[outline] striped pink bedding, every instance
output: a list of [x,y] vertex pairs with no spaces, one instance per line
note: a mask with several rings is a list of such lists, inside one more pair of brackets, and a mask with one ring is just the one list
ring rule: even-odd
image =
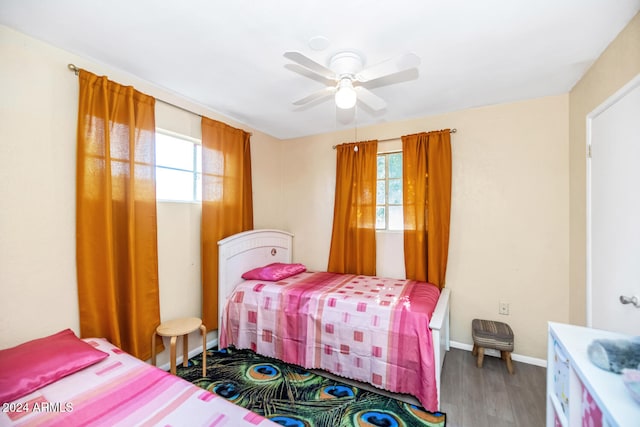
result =
[[[0,411],[0,426],[243,426],[276,426],[276,424],[173,375],[145,363],[124,352],[103,339],[85,340],[110,356],[96,364],[61,379],[13,402],[2,404]],[[41,354],[46,358],[46,348]]]
[[250,280],[240,283],[225,305],[219,339],[221,347],[233,345],[239,348],[249,348],[260,354],[272,357],[310,369],[322,369],[344,377],[366,382],[390,391],[411,394],[418,398],[426,409],[434,411],[438,409],[432,336],[428,327],[431,315],[439,297],[439,288],[428,283],[384,278],[314,272],[305,272],[278,282],[270,282]]

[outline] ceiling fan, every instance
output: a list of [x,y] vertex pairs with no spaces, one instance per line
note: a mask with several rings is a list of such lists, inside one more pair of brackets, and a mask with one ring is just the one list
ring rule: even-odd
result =
[[[321,64],[299,52],[291,51],[283,54],[286,58],[297,63],[284,65],[285,67],[313,79],[324,83],[326,87],[294,102],[295,106],[302,106],[328,98],[333,95],[337,107],[343,109],[350,109],[359,101],[374,111],[379,111],[386,108],[386,102],[372,92],[366,87],[377,87],[407,80],[407,76],[417,78],[417,67],[420,63],[420,58],[412,53],[407,53],[366,68],[364,68],[364,60],[361,54],[353,50],[345,50],[332,55],[328,62],[328,67]],[[407,71],[414,71],[414,73],[407,73]]]

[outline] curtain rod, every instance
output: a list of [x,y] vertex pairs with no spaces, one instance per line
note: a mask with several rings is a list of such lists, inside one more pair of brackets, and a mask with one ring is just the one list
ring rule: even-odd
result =
[[[195,115],[199,117],[205,117],[200,114],[194,112],[188,109],[161,99],[154,97],[155,100],[160,102],[166,105],[168,105],[181,110]],[[68,63],[68,69],[73,72],[74,72],[76,76],[79,74],[80,68],[79,68],[75,65],[70,63],[69,65]],[[245,131],[246,132],[252,137],[254,133]]]
[[[204,117],[202,115],[194,112],[185,108],[163,100],[158,98],[154,97],[156,100],[162,103],[179,109],[192,114],[196,115],[200,117]],[[69,65],[68,63],[68,69],[73,72],[74,72],[76,76],[79,74],[80,68],[79,68],[75,65],[70,63]]]
[[[377,141],[379,142],[384,142],[388,141],[397,140],[401,139],[401,137],[397,137],[395,138],[391,138],[381,139]],[[450,133],[456,133],[458,129],[454,128],[450,130]],[[332,148],[335,149],[339,146],[337,145],[333,145]]]

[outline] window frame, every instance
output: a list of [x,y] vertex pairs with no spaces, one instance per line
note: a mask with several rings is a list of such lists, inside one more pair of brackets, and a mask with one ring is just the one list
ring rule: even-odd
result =
[[[190,203],[201,204],[202,195],[198,193],[198,176],[202,181],[202,166],[198,167],[197,161],[198,159],[197,146],[202,147],[202,141],[200,139],[162,128],[156,127],[156,135],[159,134],[192,143],[193,144],[192,157],[192,169],[186,169],[175,167],[157,165],[157,161],[155,161],[156,174],[158,169],[190,173],[192,178],[191,200],[179,199],[158,198],[157,186],[158,184],[156,179],[156,202],[181,203]],[[155,147],[157,159],[157,143]]]
[[385,221],[384,228],[378,228],[376,220],[376,232],[404,232],[404,226],[399,229],[389,229],[389,220],[390,206],[395,207],[400,207],[404,212],[403,202],[390,204],[389,201],[389,193],[390,181],[400,181],[400,185],[402,186],[402,175],[398,178],[390,178],[390,166],[389,155],[399,154],[402,156],[401,159],[403,159],[403,153],[402,150],[394,150],[377,153],[377,159],[384,156],[385,162],[385,177],[381,179],[379,178],[376,179],[376,190],[379,181],[384,181],[385,185],[385,197],[384,204],[379,204],[377,198],[377,190],[376,193],[376,212],[379,207],[384,207],[385,215]]

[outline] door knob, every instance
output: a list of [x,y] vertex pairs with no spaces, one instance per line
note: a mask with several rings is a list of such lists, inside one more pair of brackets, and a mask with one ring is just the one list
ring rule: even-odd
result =
[[633,304],[636,308],[640,308],[640,304],[637,296],[632,296],[630,297],[622,295],[620,297],[620,302],[623,304]]

